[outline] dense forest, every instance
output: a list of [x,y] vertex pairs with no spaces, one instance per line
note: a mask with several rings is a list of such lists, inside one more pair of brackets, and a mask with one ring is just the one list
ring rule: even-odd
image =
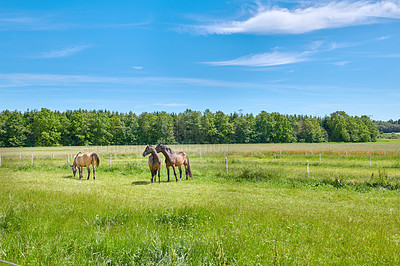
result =
[[386,121],[374,121],[374,122],[377,126],[378,131],[385,133],[400,132],[400,119],[398,120],[391,120],[384,122]]
[[78,110],[62,112],[44,109],[22,112],[5,110],[0,113],[0,147],[44,146],[69,145],[77,146],[84,145],[120,145],[153,144],[160,142],[169,144],[176,143],[186,144],[251,143],[324,142],[330,141],[337,142],[363,142],[376,141],[378,133],[376,125],[366,116],[350,116],[342,111],[337,111],[324,118],[299,115],[284,115],[275,112],[269,113],[263,111],[256,115],[232,113],[228,114],[218,111],[214,113],[209,110],[203,112],[188,110],[181,113],[154,112],[152,113],[144,112],[139,115],[131,112],[127,113],[122,113],[99,110]]

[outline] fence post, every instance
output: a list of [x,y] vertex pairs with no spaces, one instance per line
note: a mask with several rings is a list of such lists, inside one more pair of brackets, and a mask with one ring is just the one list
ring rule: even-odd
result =
[[33,167],[33,154],[31,154],[31,164]]
[[319,163],[321,163],[321,152],[319,155]]
[[200,150],[200,159],[202,162],[202,155]]
[[110,169],[112,165],[112,155],[110,153]]
[[309,175],[309,161],[307,159],[307,175]]
[[1,154],[0,156],[0,168],[1,166]]
[[275,163],[276,161],[276,154],[274,153]]
[[225,157],[226,165],[226,171],[228,174],[228,161],[227,157]]
[[234,153],[234,158],[236,163],[236,153]]
[[372,166],[372,158],[371,154],[369,154],[370,156],[370,166]]

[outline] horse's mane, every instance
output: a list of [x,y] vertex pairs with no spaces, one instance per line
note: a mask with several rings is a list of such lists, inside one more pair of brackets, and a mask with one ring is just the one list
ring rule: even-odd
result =
[[174,150],[173,152],[171,148],[170,150],[170,148],[165,146],[165,149],[171,153],[172,154],[174,154]]
[[82,153],[83,152],[78,152],[75,156],[74,158],[77,158],[75,157]]

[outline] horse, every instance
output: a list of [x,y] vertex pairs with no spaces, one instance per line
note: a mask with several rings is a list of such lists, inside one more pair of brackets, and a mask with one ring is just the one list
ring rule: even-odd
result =
[[158,170],[158,174],[159,184],[160,182],[160,173],[162,162],[161,158],[160,157],[156,151],[151,145],[147,145],[142,155],[143,157],[151,153],[150,157],[149,155],[148,163],[151,173],[151,181],[153,184],[153,178],[154,176],[154,181],[156,181],[156,175]]
[[92,163],[93,167],[93,178],[95,181],[95,167],[98,167],[100,162],[100,158],[98,154],[96,153],[86,152],[88,153],[86,153],[79,152],[75,155],[73,164],[71,165],[74,176],[75,177],[78,167],[79,173],[79,179],[81,179],[83,175],[83,167],[86,167],[88,171],[88,175],[87,179],[89,180],[90,174],[90,166]]
[[173,169],[176,180],[176,182],[178,181],[176,173],[175,167],[178,167],[180,174],[180,180],[182,180],[182,174],[181,165],[183,164],[185,168],[186,176],[186,180],[188,180],[188,173],[191,178],[192,174],[190,168],[189,159],[185,152],[180,152],[174,153],[171,149],[167,147],[163,144],[157,144],[156,149],[157,153],[162,152],[165,157],[165,161],[167,169],[168,178],[168,182],[170,181],[169,168],[170,166]]

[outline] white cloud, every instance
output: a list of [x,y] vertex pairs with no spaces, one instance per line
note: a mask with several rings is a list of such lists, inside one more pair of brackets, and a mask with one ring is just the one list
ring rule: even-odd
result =
[[0,88],[36,87],[37,86],[87,86],[95,84],[106,85],[112,84],[133,86],[138,85],[147,85],[163,87],[168,86],[209,87],[224,87],[237,88],[260,87],[264,87],[264,84],[260,84],[248,82],[235,82],[220,80],[177,77],[154,76],[142,77],[111,77],[103,76],[81,75],[66,75],[44,74],[20,73],[0,73]]
[[392,38],[391,36],[381,36],[376,39],[379,41],[386,40]]
[[196,32],[204,34],[230,34],[239,33],[262,34],[299,34],[324,29],[338,28],[359,25],[377,23],[382,21],[382,19],[400,19],[400,0],[384,1],[364,1],[334,1],[329,3],[317,4],[313,6],[291,9],[276,7],[266,8],[268,7],[260,7],[251,17],[246,20],[240,21],[231,21],[216,23],[212,25],[195,26]]
[[306,56],[308,52],[300,53],[286,53],[275,51],[274,52],[243,56],[236,59],[224,61],[210,62],[205,62],[206,64],[218,66],[245,66],[262,67],[283,65],[296,63],[301,62],[307,60]]
[[349,61],[341,61],[333,63],[335,65],[340,66],[344,66],[350,63]]
[[132,69],[139,70],[143,69],[143,66],[132,66]]
[[71,56],[89,48],[90,47],[85,45],[83,46],[77,46],[65,48],[66,49],[57,50],[46,52],[41,53],[37,58],[59,58]]

